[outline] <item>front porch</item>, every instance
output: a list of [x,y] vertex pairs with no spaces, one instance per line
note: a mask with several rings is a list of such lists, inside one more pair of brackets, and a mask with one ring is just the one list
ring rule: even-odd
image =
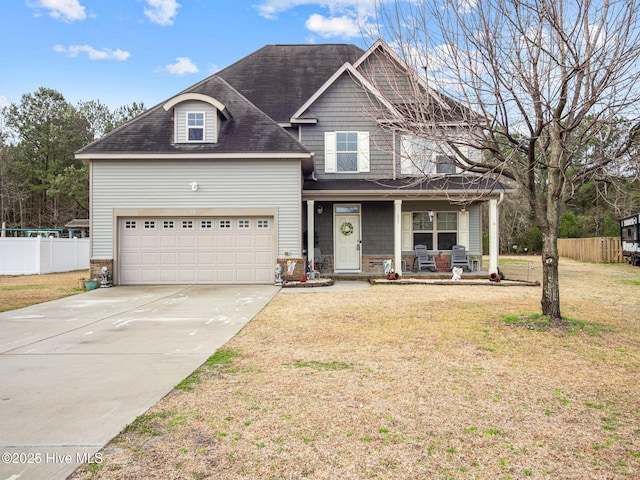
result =
[[[472,271],[482,276],[497,272],[498,256],[497,199],[492,198],[485,202],[470,204],[466,209],[441,200],[435,201],[391,199],[383,201],[371,199],[347,202],[306,199],[306,230],[304,236],[304,254],[310,263],[309,267],[325,274],[362,277],[382,276],[388,266],[402,276],[417,274],[430,274],[436,272],[416,272],[415,245],[425,245],[430,256],[435,259],[440,274],[451,277],[450,259],[453,245],[463,245]],[[488,255],[482,255],[482,217],[481,208],[483,204],[488,206],[489,222],[488,228],[489,246]]]

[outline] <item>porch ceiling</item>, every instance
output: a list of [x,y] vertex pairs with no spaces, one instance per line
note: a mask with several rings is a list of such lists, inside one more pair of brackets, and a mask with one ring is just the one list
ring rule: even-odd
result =
[[342,179],[323,179],[317,180],[305,179],[303,187],[303,200],[372,198],[401,199],[419,197],[425,199],[457,201],[467,202],[500,197],[503,193],[513,190],[494,180],[483,178],[470,178],[466,176],[443,176],[420,179],[411,178],[376,180]]

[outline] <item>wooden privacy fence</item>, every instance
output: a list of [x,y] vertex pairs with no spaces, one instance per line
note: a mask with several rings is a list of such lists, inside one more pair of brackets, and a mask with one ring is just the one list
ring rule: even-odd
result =
[[558,250],[560,256],[575,259],[581,261],[597,263],[620,263],[624,262],[621,249],[621,241],[619,237],[596,237],[594,238],[576,238],[558,239]]

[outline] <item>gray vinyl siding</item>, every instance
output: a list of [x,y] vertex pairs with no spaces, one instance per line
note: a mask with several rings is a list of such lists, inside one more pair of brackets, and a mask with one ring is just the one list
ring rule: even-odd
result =
[[[239,160],[217,161],[195,160],[152,160],[148,161],[94,160],[92,164],[92,258],[113,258],[115,253],[113,242],[113,210],[122,208],[187,209],[210,208],[276,208],[278,213],[278,256],[287,250],[292,257],[301,255],[300,221],[301,209],[301,185],[300,162],[291,160]],[[198,190],[193,192],[190,185],[194,181],[198,183]]]
[[362,253],[365,255],[389,255],[394,249],[394,239],[393,216],[394,206],[393,202],[388,201],[386,202],[367,202],[362,204]]
[[205,114],[204,131],[204,143],[217,143],[218,115],[218,110],[206,102],[194,101],[186,101],[177,105],[175,109],[176,133],[176,143],[187,142],[187,113],[201,112]]
[[[317,178],[335,179],[372,178],[391,177],[393,174],[392,133],[382,131],[377,125],[375,108],[372,107],[370,98],[357,86],[349,76],[345,74],[332,85],[313,105],[310,110],[305,116],[311,116],[318,119],[317,125],[303,125],[301,142],[314,153]],[[336,131],[365,131],[370,133],[370,171],[366,173],[325,173],[324,152],[324,133]]]

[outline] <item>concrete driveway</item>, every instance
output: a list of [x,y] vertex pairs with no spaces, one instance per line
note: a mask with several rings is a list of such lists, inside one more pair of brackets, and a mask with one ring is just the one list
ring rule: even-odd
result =
[[278,290],[276,286],[171,286],[102,288],[71,297],[0,314],[0,480],[64,479],[86,460],[100,461],[99,450],[128,424],[158,401],[231,338],[268,303]]

